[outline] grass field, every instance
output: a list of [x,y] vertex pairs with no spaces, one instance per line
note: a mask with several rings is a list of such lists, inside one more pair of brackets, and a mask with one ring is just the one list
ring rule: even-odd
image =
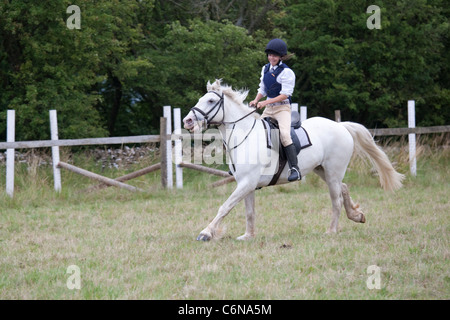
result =
[[[234,239],[245,231],[244,204],[238,205],[224,221],[227,231],[222,239],[206,243],[194,241],[197,235],[215,215],[218,208],[231,192],[233,184],[213,189],[206,186],[219,178],[185,170],[185,189],[169,191],[160,190],[159,171],[135,180],[130,184],[146,189],[149,193],[137,194],[111,188],[87,193],[81,191],[93,183],[70,172],[62,171],[63,191],[55,195],[50,168],[16,164],[16,187],[14,199],[7,197],[4,191],[4,166],[1,171],[0,254],[0,299],[450,299],[450,153],[448,147],[437,151],[424,145],[419,154],[417,178],[408,174],[407,155],[403,148],[392,148],[389,155],[401,172],[407,174],[404,188],[395,193],[386,193],[380,188],[377,177],[372,175],[369,167],[357,160],[353,161],[344,180],[349,186],[352,198],[361,205],[368,221],[364,224],[357,224],[347,219],[344,210],[341,215],[339,233],[335,235],[324,234],[330,222],[331,204],[325,184],[316,175],[308,175],[305,182],[257,190],[257,237],[251,242],[240,242]],[[67,270],[73,264],[79,268],[80,289],[69,289],[66,282],[74,280]],[[65,159],[90,170],[101,172],[92,162],[65,154]],[[379,269],[379,288],[369,289],[372,279],[371,266]],[[107,170],[102,174],[114,177],[127,173]],[[148,159],[132,171],[152,163],[156,159]]]

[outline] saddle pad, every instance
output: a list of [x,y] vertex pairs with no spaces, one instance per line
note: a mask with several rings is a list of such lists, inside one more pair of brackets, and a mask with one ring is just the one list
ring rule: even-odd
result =
[[300,142],[301,148],[302,149],[312,146],[309,136],[306,130],[302,127],[295,129],[295,133],[296,133],[298,137]]
[[[312,145],[309,136],[307,132],[303,127],[296,128],[298,129],[291,128],[291,136],[294,140],[292,141],[297,140],[293,135],[295,134],[298,138],[298,141],[300,145],[300,149],[297,148],[297,152]],[[269,149],[273,148],[272,136],[271,131],[273,128],[271,123],[264,119],[262,119],[263,123],[264,126],[266,130],[267,146]],[[281,141],[279,145],[281,146]]]
[[[302,127],[295,129],[291,126],[291,134],[292,140],[296,148],[297,154],[301,151],[299,150],[312,146],[309,136],[306,130]],[[271,180],[268,185],[270,186],[276,184],[282,171],[287,163],[287,159],[284,150],[281,145],[281,142],[279,142],[280,149],[279,158],[278,170],[273,176]],[[273,147],[271,129],[279,129],[275,127],[274,128],[273,124],[263,119],[263,124],[265,128],[267,141],[267,148],[272,149]]]

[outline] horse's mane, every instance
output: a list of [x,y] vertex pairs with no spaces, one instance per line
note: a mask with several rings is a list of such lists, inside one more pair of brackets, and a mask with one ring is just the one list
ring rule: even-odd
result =
[[[217,79],[214,83],[211,84],[208,80],[207,86],[207,90],[210,91],[222,92],[225,96],[234,102],[244,110],[247,112],[254,110],[255,109],[249,108],[247,104],[244,104],[244,100],[248,97],[249,90],[244,89],[238,90],[233,90],[231,86],[221,84],[221,79]],[[256,112],[255,115],[257,115]]]

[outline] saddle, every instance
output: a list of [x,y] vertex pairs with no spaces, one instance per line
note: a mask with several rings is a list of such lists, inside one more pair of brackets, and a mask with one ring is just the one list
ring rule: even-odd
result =
[[[294,110],[291,114],[291,138],[298,154],[299,154],[300,150],[308,147],[312,145],[310,141],[309,137],[307,133],[303,127],[301,127],[301,122],[299,113]],[[287,158],[283,147],[281,141],[278,141],[279,151],[279,162],[278,169],[268,186],[276,184],[287,162]],[[263,118],[263,124],[266,130],[267,148],[272,149],[271,130],[279,129],[278,121],[270,117]],[[301,142],[297,133],[298,129],[302,131],[300,133],[302,142]]]

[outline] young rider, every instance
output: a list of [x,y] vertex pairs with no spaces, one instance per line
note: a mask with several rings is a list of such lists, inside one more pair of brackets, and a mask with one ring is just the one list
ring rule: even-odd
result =
[[[288,57],[286,43],[280,39],[272,39],[267,45],[265,51],[267,55],[269,63],[262,68],[260,82],[258,92],[254,100],[250,102],[250,106],[258,108],[265,108],[261,118],[272,117],[278,121],[280,133],[281,142],[285,150],[288,161],[290,167],[288,181],[300,180],[301,176],[299,168],[296,149],[290,136],[291,114],[290,98],[293,92],[295,84],[295,74],[283,61]],[[264,96],[268,96],[266,100],[260,101]]]

